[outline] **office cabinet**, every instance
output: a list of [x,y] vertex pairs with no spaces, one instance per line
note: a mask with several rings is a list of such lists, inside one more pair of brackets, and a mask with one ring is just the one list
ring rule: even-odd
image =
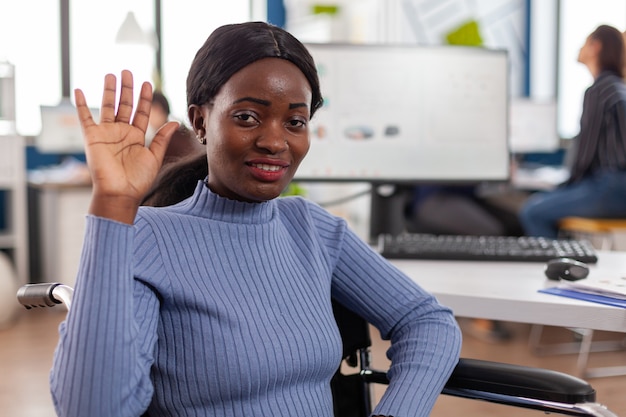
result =
[[32,214],[37,224],[31,235],[36,241],[31,244],[31,266],[35,280],[41,282],[60,282],[70,286],[74,286],[85,230],[85,220],[91,197],[91,184],[76,184],[46,183],[44,184],[30,184],[31,194],[31,199],[33,206]]
[[4,216],[4,226],[0,231],[0,249],[8,254],[13,264],[17,281],[21,285],[29,282],[28,261],[28,254],[27,193],[25,159],[25,147],[24,138],[20,136],[0,136],[0,191],[2,191],[2,201],[4,205],[1,210]]

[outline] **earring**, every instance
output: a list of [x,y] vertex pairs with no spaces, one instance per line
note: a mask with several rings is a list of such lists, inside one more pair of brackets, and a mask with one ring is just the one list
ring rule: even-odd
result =
[[206,137],[202,136],[199,134],[197,134],[196,137],[200,144],[205,145],[206,145]]

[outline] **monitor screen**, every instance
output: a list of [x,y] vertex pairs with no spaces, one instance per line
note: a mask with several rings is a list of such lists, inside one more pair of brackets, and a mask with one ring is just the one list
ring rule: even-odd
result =
[[560,146],[560,140],[557,127],[557,105],[555,99],[549,99],[543,100],[528,98],[512,98],[510,104],[510,148],[512,153],[527,153],[554,152],[558,150]]
[[[64,99],[57,106],[48,106],[44,105],[40,106],[41,114],[41,121],[42,129],[40,134],[35,139],[35,146],[39,152],[47,153],[71,154],[84,152],[84,144],[81,127],[78,118],[75,106],[68,99]],[[93,117],[97,122],[99,119],[99,111],[96,109],[90,109]]]
[[307,44],[318,68],[324,104],[311,121],[311,148],[296,174],[295,180],[328,181],[357,181],[405,183],[434,182],[501,181],[509,179],[510,155],[508,145],[508,63],[506,51],[471,47],[449,46],[324,44]]

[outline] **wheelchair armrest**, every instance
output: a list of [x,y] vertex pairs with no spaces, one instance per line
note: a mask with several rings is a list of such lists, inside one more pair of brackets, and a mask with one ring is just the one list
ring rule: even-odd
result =
[[39,307],[52,307],[58,304],[65,304],[68,309],[70,308],[73,294],[73,288],[59,283],[38,283],[36,284],[27,284],[19,288],[17,294],[18,301],[27,309]]
[[595,402],[596,393],[592,386],[585,381],[565,373],[539,368],[466,358],[461,358],[444,388],[443,392],[454,390],[473,390],[518,397],[526,397],[544,401],[550,401],[569,404]]

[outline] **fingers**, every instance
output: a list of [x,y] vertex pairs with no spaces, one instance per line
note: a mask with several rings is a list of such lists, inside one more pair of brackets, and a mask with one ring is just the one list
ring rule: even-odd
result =
[[133,115],[134,101],[134,84],[132,72],[124,69],[121,74],[121,86],[118,106],[116,111],[117,79],[112,73],[105,76],[104,89],[101,108],[101,122],[108,123],[118,122],[125,123],[130,123],[132,116],[133,120],[132,124],[145,132],[147,129],[152,100],[152,87],[150,83],[144,82],[141,87],[140,96],[134,118]]
[[170,141],[175,131],[179,128],[180,124],[175,121],[170,121],[161,127],[156,134],[149,147],[150,150],[158,161],[162,162]]
[[116,79],[115,75],[111,74],[106,74],[104,81],[104,87],[101,108],[100,121],[106,123],[111,123],[115,121],[115,115],[116,83]]
[[119,100],[119,104],[115,121],[125,123],[129,123],[133,110],[133,80],[132,73],[127,70],[123,70],[121,76],[121,91]]
[[78,118],[83,131],[89,127],[95,125],[90,109],[88,108],[84,94],[81,89],[76,89],[74,93],[75,93],[75,100]]
[[144,82],[141,88],[140,95],[132,125],[140,129],[145,133],[148,125],[152,102],[152,87],[150,83]]
[[[119,101],[116,107],[117,80],[114,74],[108,74],[105,76],[100,118],[100,123],[130,123],[132,118],[132,125],[145,133],[147,129],[152,102],[152,86],[148,81],[142,84],[136,111],[133,117],[134,99],[134,93],[133,76],[131,72],[127,70],[123,70],[121,74],[121,85],[119,97]],[[84,108],[88,111],[82,91],[75,93],[80,96]],[[90,113],[84,115],[81,120],[88,121],[91,117]],[[94,124],[92,118],[90,124]]]

